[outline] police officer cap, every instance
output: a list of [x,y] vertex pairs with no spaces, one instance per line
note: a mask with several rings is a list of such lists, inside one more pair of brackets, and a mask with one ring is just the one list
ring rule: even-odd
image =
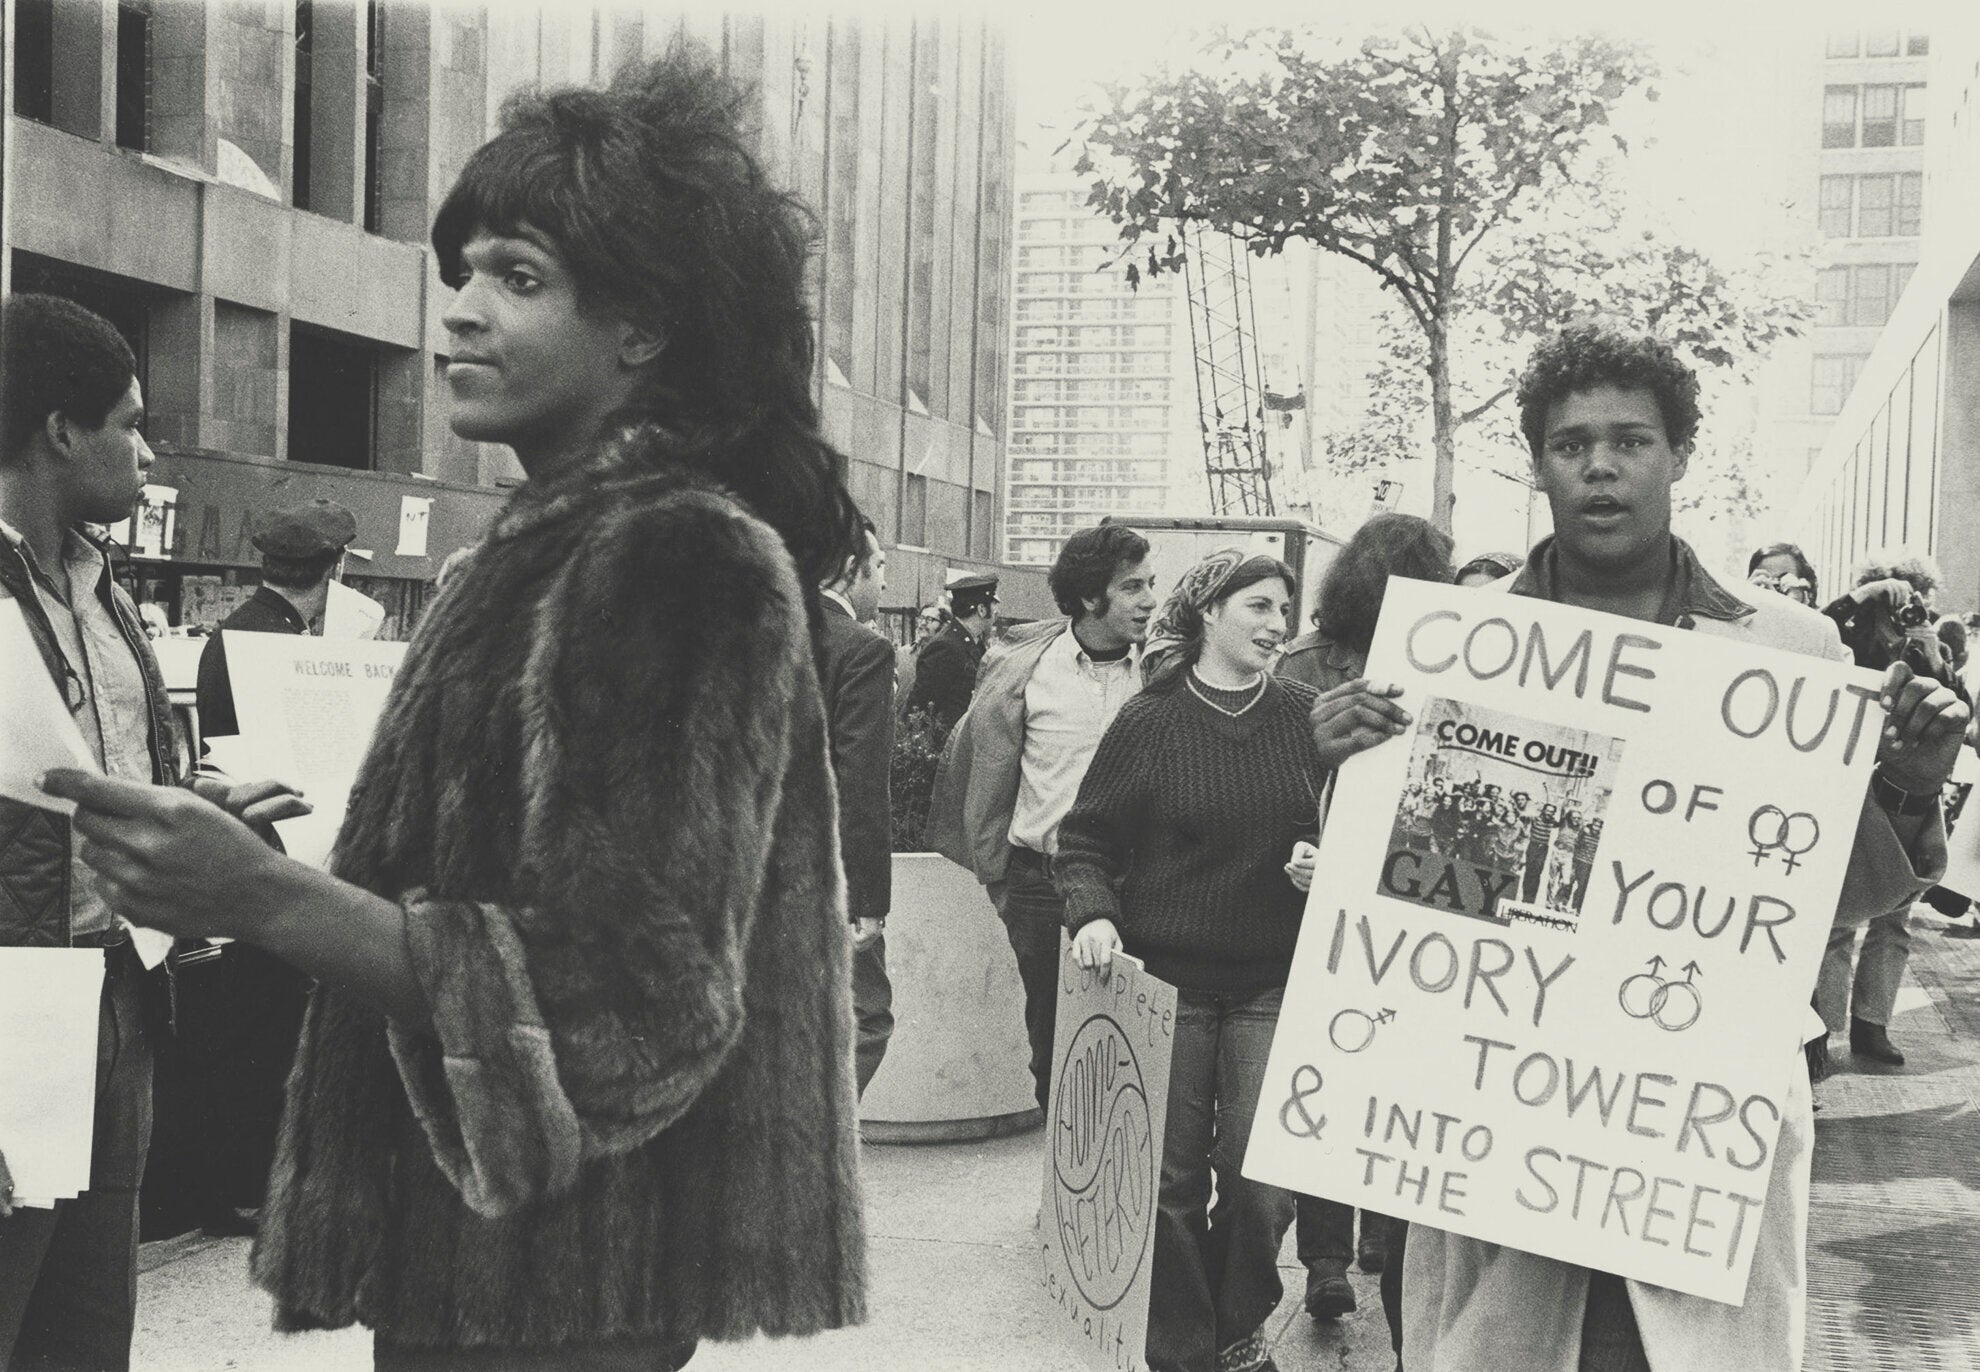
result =
[[946,588],[951,594],[985,590],[995,590],[999,584],[999,577],[995,574],[973,574],[961,577],[950,583]]
[[357,526],[353,513],[339,503],[325,499],[316,500],[264,512],[257,519],[251,542],[262,554],[283,559],[302,560],[342,551],[356,536]]

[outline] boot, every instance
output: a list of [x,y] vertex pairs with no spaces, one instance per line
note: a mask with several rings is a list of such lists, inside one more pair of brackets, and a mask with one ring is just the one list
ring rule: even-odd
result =
[[1378,1275],[1383,1271],[1387,1255],[1385,1228],[1387,1221],[1363,1211],[1357,1251],[1357,1261],[1360,1268],[1365,1274]]
[[1304,1303],[1307,1313],[1317,1321],[1334,1320],[1357,1309],[1356,1296],[1347,1278],[1345,1261],[1337,1259],[1316,1260],[1309,1268]]
[[1885,1027],[1852,1017],[1850,1029],[1851,1054],[1865,1057],[1894,1066],[1905,1065],[1906,1057],[1890,1040]]

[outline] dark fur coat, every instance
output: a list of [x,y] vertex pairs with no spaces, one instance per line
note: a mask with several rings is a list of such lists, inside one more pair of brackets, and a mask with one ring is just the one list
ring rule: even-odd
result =
[[396,679],[339,840],[333,870],[404,905],[411,956],[434,1013],[431,1030],[404,1030],[333,989],[317,992],[303,1033],[253,1268],[288,1328],[368,1324],[401,1345],[549,1346],[637,1335],[677,1338],[809,1333],[862,1318],[864,1253],[851,1064],[846,921],[823,719],[800,588],[779,538],[727,496],[664,468],[653,432],[628,431],[571,473],[520,490],[480,548],[430,609]]

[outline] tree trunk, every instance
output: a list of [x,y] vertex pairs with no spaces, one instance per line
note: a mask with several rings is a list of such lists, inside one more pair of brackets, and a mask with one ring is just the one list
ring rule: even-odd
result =
[[1434,460],[1431,521],[1443,533],[1451,534],[1454,508],[1455,420],[1450,388],[1448,313],[1454,294],[1455,258],[1454,247],[1455,189],[1458,171],[1459,106],[1458,102],[1459,56],[1463,42],[1461,35],[1450,35],[1438,58],[1438,74],[1443,102],[1443,141],[1439,204],[1436,227],[1436,278],[1428,309],[1429,363],[1432,398]]
[[1437,529],[1447,534],[1452,532],[1454,505],[1455,433],[1456,426],[1451,391],[1446,321],[1440,316],[1432,316],[1429,330],[1429,365],[1432,407],[1434,460],[1430,519]]

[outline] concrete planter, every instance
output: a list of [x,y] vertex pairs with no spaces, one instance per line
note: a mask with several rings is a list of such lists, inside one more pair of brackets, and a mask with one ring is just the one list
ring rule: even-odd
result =
[[986,892],[969,872],[935,853],[906,853],[893,857],[893,900],[885,941],[896,1025],[884,1060],[861,1100],[862,1132],[869,1141],[892,1143],[951,1141],[999,1136],[1033,1127],[1040,1121],[1028,1069],[1029,1049],[1023,1023],[1023,993],[1004,928]]

